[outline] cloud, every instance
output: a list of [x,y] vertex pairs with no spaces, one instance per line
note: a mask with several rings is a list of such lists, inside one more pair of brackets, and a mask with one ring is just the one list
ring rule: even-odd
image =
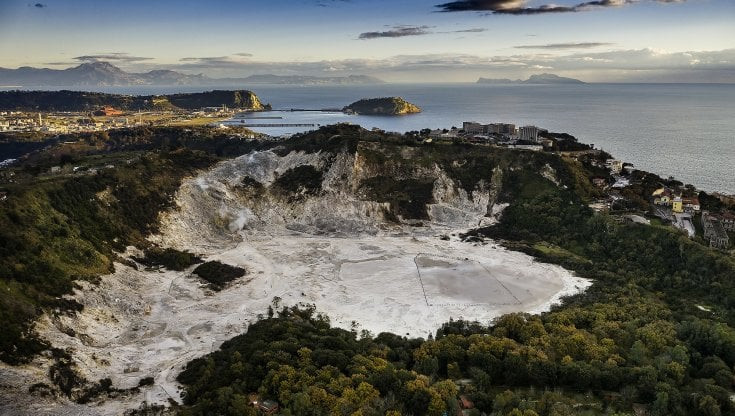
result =
[[181,62],[211,62],[216,63],[223,62],[231,59],[230,58],[229,56],[220,56],[218,57],[185,57],[180,59]]
[[504,10],[509,10],[518,9],[524,6],[526,0],[461,0],[442,4],[435,6],[446,12],[469,11],[487,11],[496,12]]
[[394,38],[412,36],[418,36],[430,34],[430,26],[395,26],[389,30],[385,31],[364,32],[359,35],[358,38],[364,40],[382,38]]
[[[399,55],[378,59],[351,59],[300,61],[264,61],[234,57],[184,58],[179,63],[164,66],[162,68],[181,71],[203,72],[212,77],[222,77],[236,78],[254,74],[343,76],[353,74],[367,74],[374,75],[389,81],[404,82],[429,81],[445,82],[454,81],[473,81],[480,76],[499,78],[524,78],[540,72],[552,72],[560,75],[580,78],[588,81],[653,82],[735,82],[735,48],[717,51],[668,52],[651,49],[617,50],[596,52],[592,50],[572,50],[559,52],[555,50],[518,50],[519,54],[488,56],[465,54],[427,54]],[[161,65],[146,63],[140,63],[140,70],[162,69]]]
[[178,60],[184,64],[180,64],[187,69],[220,68],[234,68],[241,67],[250,63],[251,62],[248,58],[252,57],[252,54],[243,52],[241,53],[236,53],[232,55],[211,57],[185,57]]
[[41,3],[36,3],[32,5],[32,7],[39,8],[44,8],[49,7],[45,4]]
[[[611,7],[619,7],[638,2],[642,0],[596,0],[567,5],[547,4],[527,8],[528,0],[458,0],[452,2],[440,4],[435,6],[442,12],[451,12],[474,11],[488,12],[492,14],[529,15],[556,13],[570,13],[586,11]],[[681,3],[687,0],[643,0],[661,3]]]
[[52,62],[46,62],[42,63],[42,65],[51,66],[69,66],[78,65],[79,63],[80,62],[70,61],[56,61]]
[[146,61],[154,59],[155,58],[146,57],[132,56],[127,53],[112,52],[114,53],[108,53],[91,55],[87,55],[79,56],[71,58],[79,62],[87,62],[110,61],[118,62],[123,63],[132,63]]
[[457,30],[449,32],[444,32],[447,33],[478,33],[485,32],[488,30],[484,28],[470,28],[468,29]]
[[514,46],[514,48],[519,49],[575,49],[590,48],[594,48],[602,46],[608,46],[613,45],[613,43],[595,42],[582,42],[580,43],[560,43],[537,45],[522,45]]
[[488,31],[484,28],[470,28],[457,30],[434,32],[430,30],[432,27],[423,25],[425,26],[395,26],[386,31],[377,31],[361,33],[357,38],[361,40],[365,40],[383,38],[396,38],[410,36],[420,36],[434,34],[466,33],[479,33]]

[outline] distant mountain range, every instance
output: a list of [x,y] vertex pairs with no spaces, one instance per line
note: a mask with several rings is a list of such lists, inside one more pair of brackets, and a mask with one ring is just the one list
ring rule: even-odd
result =
[[261,75],[254,75],[244,78],[232,78],[240,82],[255,84],[290,84],[313,85],[329,84],[333,85],[360,84],[381,84],[385,82],[375,77],[363,75],[351,75],[343,77],[327,77],[305,76],[282,76],[267,74]]
[[373,84],[384,83],[380,79],[363,75],[353,75],[342,77],[290,76],[282,76],[266,74],[262,75],[254,75],[242,78],[211,78],[201,74],[191,75],[169,70],[157,70],[141,73],[127,72],[107,62],[85,63],[72,68],[60,70],[45,68],[23,67],[15,69],[0,68],[0,86],[36,87],[41,86],[121,86],[144,85],[222,85],[245,84],[290,84],[313,85],[342,84]]
[[577,79],[565,77],[561,77],[554,74],[544,73],[542,74],[532,75],[526,80],[496,79],[484,78],[480,78],[476,83],[483,84],[585,84],[585,82]]

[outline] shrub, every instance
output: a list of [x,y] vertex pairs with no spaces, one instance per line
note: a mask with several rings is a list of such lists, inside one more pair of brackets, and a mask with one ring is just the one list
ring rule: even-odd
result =
[[202,279],[208,282],[210,288],[217,291],[222,290],[226,285],[228,283],[246,274],[246,270],[242,268],[225,264],[218,261],[209,261],[202,264],[195,269],[194,273]]

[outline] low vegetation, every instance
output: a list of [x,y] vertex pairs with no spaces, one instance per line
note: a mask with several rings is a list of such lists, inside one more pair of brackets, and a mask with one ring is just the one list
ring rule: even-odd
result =
[[156,247],[144,250],[144,257],[134,257],[134,260],[149,267],[164,267],[170,270],[181,271],[186,269],[191,266],[202,262],[201,258],[194,254],[185,251],[181,251],[170,248],[161,249]]
[[407,219],[428,219],[427,204],[433,202],[433,192],[434,180],[407,179],[401,180],[382,175],[364,180],[361,185],[361,190],[367,199],[379,202],[386,202],[390,203],[391,214]]
[[323,176],[324,172],[310,165],[303,165],[289,169],[278,176],[271,186],[275,193],[284,197],[293,202],[298,201],[307,196],[317,195],[322,189]]

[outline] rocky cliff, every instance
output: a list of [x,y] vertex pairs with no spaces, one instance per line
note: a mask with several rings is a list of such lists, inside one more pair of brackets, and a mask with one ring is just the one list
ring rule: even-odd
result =
[[[312,134],[326,134],[327,139],[312,139],[309,134],[288,141],[275,148],[258,151],[219,164],[215,169],[184,183],[177,196],[178,209],[164,216],[164,239],[170,237],[181,241],[163,241],[164,246],[185,247],[197,245],[197,241],[237,239],[240,230],[288,229],[311,234],[375,235],[389,228],[422,225],[442,229],[472,227],[491,219],[501,202],[506,174],[530,169],[543,170],[546,162],[542,155],[487,148],[437,145],[411,146],[383,141],[357,140],[355,131],[347,132],[350,136],[330,133],[346,133],[338,130],[326,132],[328,128]],[[360,129],[353,125],[341,129]]]

